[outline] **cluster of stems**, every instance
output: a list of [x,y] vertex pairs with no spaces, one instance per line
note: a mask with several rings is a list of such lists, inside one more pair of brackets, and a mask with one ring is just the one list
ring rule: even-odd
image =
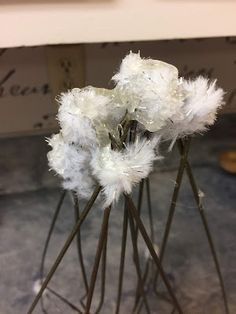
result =
[[[129,230],[133,251],[133,261],[135,266],[137,277],[137,283],[133,309],[132,312],[138,314],[144,307],[147,314],[152,314],[148,300],[148,294],[152,288],[157,297],[162,298],[171,304],[172,309],[171,313],[177,312],[183,314],[184,312],[179,302],[176,297],[174,289],[170,283],[163,269],[162,264],[175,211],[180,188],[184,172],[186,170],[194,195],[199,213],[205,230],[219,279],[225,307],[225,313],[229,314],[228,305],[222,276],[212,238],[204,211],[203,206],[195,180],[188,159],[188,155],[190,144],[190,140],[179,140],[178,144],[180,155],[181,156],[175,185],[169,210],[167,221],[159,255],[156,249],[154,231],[153,214],[151,201],[150,184],[149,177],[140,182],[137,208],[131,195],[124,194],[124,203],[122,233],[117,296],[115,310],[115,314],[119,314],[121,309],[122,301],[123,282],[128,232]],[[102,189],[102,187],[98,185],[95,189],[90,199],[82,212],[79,207],[79,201],[76,194],[72,192],[74,207],[75,224],[47,275],[44,279],[44,265],[50,239],[66,193],[65,190],[62,194],[55,212],[46,241],[42,257],[40,271],[41,287],[29,309],[27,314],[32,314],[40,299],[43,312],[47,314],[42,297],[45,290],[52,294],[66,304],[77,313],[82,314],[91,314],[91,310],[95,287],[99,270],[101,270],[101,280],[100,299],[93,313],[96,314],[100,313],[104,303],[105,297],[107,257],[107,247],[109,220],[112,207],[110,206],[104,210],[101,228],[94,260],[90,277],[88,275],[84,261],[81,237],[81,226],[91,211],[98,196]],[[80,298],[78,307],[48,285],[75,237],[77,242],[78,256],[85,291],[84,295]],[[122,150],[127,141],[133,142],[135,140],[137,123],[134,121],[129,121],[127,114],[119,125],[119,138],[109,133],[112,148],[118,150]],[[143,268],[140,259],[140,253],[138,247],[138,238],[139,234],[144,241],[150,255]],[[143,192],[146,185],[146,189],[149,224],[149,233],[143,222],[141,215],[141,211],[143,200]],[[164,295],[158,292],[157,285],[160,276],[166,288],[168,295]]]

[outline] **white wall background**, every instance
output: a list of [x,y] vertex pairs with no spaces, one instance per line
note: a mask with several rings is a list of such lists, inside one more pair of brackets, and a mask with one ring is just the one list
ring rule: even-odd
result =
[[236,0],[68,0],[0,0],[0,27],[1,31],[0,42],[0,47],[8,47],[71,43],[106,42],[137,40],[149,40],[204,37],[232,36],[236,35],[236,21],[235,17],[236,5]]

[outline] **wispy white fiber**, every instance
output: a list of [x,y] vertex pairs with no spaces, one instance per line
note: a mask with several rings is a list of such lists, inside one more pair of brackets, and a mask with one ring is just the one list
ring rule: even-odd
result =
[[90,198],[93,192],[96,185],[96,181],[94,179],[91,175],[90,167],[89,164],[87,169],[82,169],[66,180],[63,181],[63,187],[68,190],[72,190],[76,192],[79,197],[79,198],[84,199],[86,200]]
[[184,81],[183,84],[184,89],[186,92],[187,96],[185,100],[185,106],[184,104],[185,112],[186,116],[192,118],[192,119],[196,125],[194,128],[198,131],[203,129],[207,126],[212,124],[215,122],[217,110],[223,105],[223,101],[224,91],[220,88],[216,88],[216,80],[210,83],[208,79],[202,77],[198,77],[197,79],[190,81]]
[[[33,291],[36,296],[39,292],[41,288],[42,284],[42,283],[44,280],[39,279],[35,281],[33,285]],[[47,288],[46,288],[43,293],[43,296],[45,296],[48,292]]]
[[[122,193],[131,193],[133,186],[149,175],[153,165],[153,161],[158,158],[155,149],[159,138],[170,141],[172,146],[177,138],[206,130],[208,126],[214,123],[217,111],[223,104],[223,90],[216,87],[216,81],[211,82],[202,77],[187,81],[178,77],[178,71],[176,67],[158,60],[142,59],[140,55],[131,52],[123,59],[118,73],[113,76],[116,86],[113,90],[98,88],[90,86],[82,89],[76,88],[62,94],[58,99],[59,103],[58,118],[61,129],[59,134],[54,135],[48,141],[52,149],[48,154],[49,166],[63,179],[63,188],[76,191],[79,197],[87,199],[91,196],[95,185],[99,183],[103,188],[104,206],[108,206],[118,200]],[[111,149],[109,134],[117,138],[121,135],[121,123],[125,116],[125,121],[130,120],[135,120],[139,122],[136,129],[137,135],[137,140],[120,151]],[[151,132],[154,139],[150,140],[145,139],[144,134],[147,130]]]
[[61,133],[54,135],[48,140],[49,145],[51,146],[52,150],[48,152],[48,159],[50,168],[52,169],[63,178],[63,188],[76,191],[81,198],[86,199],[91,195],[95,182],[92,178],[90,168],[91,152],[80,147],[65,142],[63,137]]
[[100,123],[105,120],[109,112],[112,99],[109,95],[109,91],[107,90],[96,88],[90,86],[83,89],[75,88],[68,92],[61,95],[58,100],[60,104],[58,112],[58,119],[61,127],[61,131],[66,141],[76,143],[87,146],[89,145],[92,146],[97,145],[96,129],[96,125]]
[[222,89],[216,87],[216,81],[210,82],[207,78],[199,77],[194,80],[188,80],[190,81],[183,80],[183,88],[185,92],[185,99],[183,105],[177,114],[173,116],[171,120],[169,120],[166,126],[160,132],[163,134],[164,138],[170,139],[174,141],[175,139],[198,132],[200,133],[206,130],[208,126],[212,125],[215,121],[218,109],[223,105],[223,99],[224,93]]
[[63,137],[60,133],[52,136],[48,141],[49,144],[52,148],[52,150],[48,152],[48,159],[50,168],[54,170],[61,176],[65,179],[70,178],[77,169],[80,170],[83,166],[88,157],[88,153],[84,150],[79,150],[75,145],[66,143],[63,138]]
[[113,150],[108,146],[97,150],[91,161],[92,173],[96,177],[103,188],[103,193],[105,197],[105,202],[104,206],[106,207],[115,201],[118,201],[119,197],[123,192],[128,194],[131,193],[133,185],[139,183],[142,179],[146,178],[152,169],[153,161],[157,158],[155,148],[158,140],[137,139],[133,144],[129,144],[123,151],[117,151]]
[[[144,256],[146,260],[151,259],[152,259],[152,255],[150,253],[149,249],[146,247],[145,246]],[[154,249],[158,257],[159,255],[160,257],[160,249],[158,245],[159,244],[153,243]]]
[[127,110],[131,113],[131,117],[144,125],[147,130],[154,132],[158,130],[164,126],[170,118],[178,112],[182,104],[184,95],[183,96],[181,80],[178,77],[178,70],[174,66],[158,60],[146,59],[142,59],[139,54],[137,54],[130,52],[122,61],[119,72],[113,76],[113,79],[116,83],[116,89],[120,96],[121,102],[126,106]]

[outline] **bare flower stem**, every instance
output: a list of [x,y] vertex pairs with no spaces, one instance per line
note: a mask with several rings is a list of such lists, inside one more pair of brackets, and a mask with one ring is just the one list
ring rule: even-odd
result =
[[[143,178],[139,184],[139,189],[138,200],[137,209],[140,216],[141,214],[141,210],[142,206],[143,194],[145,181]],[[138,229],[136,225],[135,230],[135,236],[137,242],[138,236]]]
[[66,190],[63,190],[60,197],[59,201],[55,210],[47,236],[43,251],[41,260],[40,269],[40,278],[42,282],[44,275],[45,260],[48,248],[52,234],[53,231],[61,208],[66,194]]
[[[196,183],[191,167],[188,161],[187,160],[186,165],[185,165],[190,184],[191,185],[194,196],[197,206],[203,225],[207,238],[210,248],[213,259],[217,273],[222,293],[223,301],[224,303],[225,313],[228,314],[230,313],[229,310],[228,302],[223,279],[219,262],[214,244],[213,240],[208,223],[207,218],[205,214],[205,210],[203,204],[202,205],[202,200],[199,194],[199,190]],[[184,148],[184,146],[183,141],[180,140],[178,143],[179,150],[182,155]]]
[[51,287],[47,286],[47,289],[48,291],[59,299],[73,310],[79,313],[80,314],[82,314],[82,312],[79,308],[69,301],[64,297],[53,289]]
[[128,208],[130,215],[132,215],[133,219],[134,219],[143,238],[151,255],[153,259],[165,285],[173,301],[174,306],[176,307],[179,313],[179,314],[183,314],[183,312],[181,308],[169,282],[162,267],[160,260],[156,253],[150,238],[149,237],[145,227],[142,221],[139,216],[138,212],[130,196],[129,195],[125,195],[126,200],[127,198],[128,204]]
[[98,306],[95,312],[95,314],[98,314],[100,312],[104,302],[105,294],[106,275],[106,274],[107,250],[107,245],[108,231],[104,240],[104,241],[102,257],[101,277],[101,292],[100,301]]
[[[149,268],[149,261],[150,261],[148,258],[147,264],[146,262],[144,273],[142,279],[142,280],[144,287],[148,276],[150,266]],[[137,303],[135,305],[134,311],[135,310],[137,309],[137,314],[140,313],[141,310],[143,306],[143,302],[142,298],[140,301],[140,295],[139,293]],[[139,308],[138,306],[139,303]]]
[[[141,214],[142,203],[143,197],[144,185],[145,181],[143,178],[139,184],[139,190],[138,199],[137,210],[140,217]],[[135,311],[139,301],[140,297],[139,290],[140,292],[140,283],[138,280],[136,288],[135,300],[133,309],[133,313]],[[135,226],[135,238],[136,244],[138,241],[138,228],[139,227]]]
[[[178,198],[182,180],[189,150],[190,144],[190,139],[185,143],[183,151],[181,153],[181,157],[177,175],[174,189],[170,206],[169,211],[163,238],[160,251],[160,262],[162,263],[164,256],[165,251],[172,223],[176,207],[177,200]],[[154,279],[154,291],[156,291],[156,287],[158,279],[159,274],[157,269]]]
[[[182,157],[181,158],[179,169],[176,181],[177,185],[174,190],[174,191],[168,217],[161,249],[160,258],[161,262],[162,262],[169,234],[172,221],[176,206],[176,202],[178,198],[180,185],[181,185],[182,177],[180,176],[182,171],[186,170],[194,196],[197,206],[205,231],[215,265],[220,284],[226,314],[229,314],[229,310],[226,292],[225,290],[223,278],[214,244],[208,224],[207,220],[202,203],[202,201],[199,195],[199,190],[196,183],[191,167],[188,161],[187,155],[185,159],[186,146],[189,141],[184,143],[183,140],[179,140],[178,143],[179,150]],[[156,290],[156,286],[158,277],[158,271],[154,280],[154,287]]]
[[[77,247],[78,257],[80,264],[82,275],[83,280],[86,292],[87,295],[88,289],[88,283],[87,276],[85,268],[83,254],[81,242],[81,234],[80,229],[77,234]],[[76,193],[74,192],[73,191],[74,207],[74,214],[76,223],[78,221],[80,217],[80,213],[78,197]]]
[[[148,210],[149,223],[150,231],[150,237],[153,244],[155,244],[154,230],[153,221],[153,214],[151,200],[150,183],[150,179],[148,178],[145,179],[146,189],[147,198]],[[148,278],[149,272],[154,273],[153,265],[154,266],[153,260],[150,260],[149,257],[146,263],[144,272],[143,276],[143,280],[144,284],[144,286]],[[142,299],[137,310],[137,314],[139,314],[142,308],[143,304],[143,300]],[[150,279],[148,283],[148,287],[152,282],[152,278]],[[159,297],[160,295],[156,290],[156,294],[157,293]],[[137,302],[139,302],[140,300],[140,298],[138,298]]]
[[57,257],[54,263],[42,284],[41,288],[36,296],[27,313],[27,314],[31,314],[35,308],[43,293],[54,274],[61,262],[64,256],[71,244],[73,240],[81,226],[81,225],[87,216],[101,190],[101,186],[99,186],[95,188],[94,192],[83,211],[81,214],[80,218],[75,225],[67,239],[63,247]]
[[85,310],[85,314],[90,314],[90,310],[94,291],[95,286],[101,257],[104,246],[106,243],[107,234],[108,230],[109,219],[111,208],[109,205],[104,211],[103,220],[99,238],[98,243],[95,259],[91,276],[88,293],[86,306]]
[[[149,314],[151,313],[150,310],[147,300],[145,291],[142,278],[142,274],[140,265],[139,256],[136,238],[134,223],[133,218],[130,211],[129,210],[128,206],[129,206],[127,197],[125,200],[126,204],[126,211],[128,208],[128,213],[130,229],[132,243],[133,245],[133,256],[137,274],[138,280],[139,294],[142,296],[147,313]],[[135,310],[134,308],[133,313]]]
[[155,243],[154,235],[153,218],[153,213],[151,199],[150,184],[150,180],[148,176],[145,181],[146,185],[147,200],[148,208],[149,225],[150,227],[150,237],[152,242]]
[[[56,222],[66,195],[66,190],[63,190],[61,194],[60,198],[55,210],[50,226],[47,236],[43,251],[41,259],[40,270],[40,277],[41,285],[44,277],[44,275],[45,261],[48,249],[48,248],[51,238]],[[43,297],[42,297],[40,302],[42,310],[44,313],[48,313],[47,312],[44,306]]]
[[124,205],[123,226],[121,248],[120,264],[119,269],[118,291],[117,298],[115,314],[119,314],[120,310],[121,297],[122,291],[123,280],[124,272],[125,260],[126,248],[127,238],[128,220],[128,212],[126,208],[125,203]]
[[[143,195],[144,183],[146,186],[147,202],[148,208],[148,212],[150,231],[150,237],[153,244],[154,242],[154,234],[153,221],[153,217],[151,201],[150,185],[150,181],[149,178],[145,178],[147,179],[141,181],[139,186],[139,190],[138,201],[137,209],[140,216]],[[145,266],[143,278],[142,278],[144,286],[148,277],[149,269],[149,259],[148,259]],[[139,282],[138,282],[136,290],[136,295],[135,299],[134,308],[133,310],[136,310],[137,305],[140,300],[140,296],[138,292],[139,290]],[[135,230],[136,234],[136,239],[138,238],[137,225]]]

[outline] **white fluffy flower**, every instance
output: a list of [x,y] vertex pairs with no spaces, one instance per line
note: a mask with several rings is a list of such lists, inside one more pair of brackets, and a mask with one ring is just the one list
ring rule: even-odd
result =
[[197,79],[190,81],[184,81],[183,86],[186,92],[187,97],[186,97],[184,106],[186,115],[187,117],[191,117],[199,123],[203,120],[201,129],[205,125],[209,125],[213,124],[216,118],[216,114],[218,109],[223,105],[223,97],[224,93],[222,89],[216,87],[216,80],[209,83],[208,79],[202,77],[198,77]]
[[113,80],[117,83],[116,89],[120,96],[121,101],[131,114],[131,117],[144,125],[146,129],[152,132],[156,131],[163,127],[172,116],[178,112],[182,104],[184,95],[183,96],[181,80],[178,77],[178,71],[176,67],[158,60],[146,59],[142,59],[139,54],[135,54],[131,52],[122,61],[119,72],[113,76]]
[[77,191],[78,195],[82,198],[86,199],[91,196],[92,190],[94,186],[95,182],[92,178],[90,168],[91,152],[83,149],[74,145],[65,142],[63,137],[61,133],[54,135],[47,141],[52,148],[52,150],[48,152],[48,159],[50,168],[52,169],[63,178],[63,187],[66,189]]
[[[174,66],[157,60],[147,59],[142,59],[139,54],[130,53],[122,61],[119,72],[113,78],[117,86],[112,90],[90,87],[81,89],[77,88],[61,95],[58,116],[61,128],[61,132],[50,139],[48,144],[53,148],[48,154],[49,165],[63,178],[63,188],[76,191],[81,198],[89,198],[97,180],[102,187],[106,206],[117,200],[122,193],[131,193],[133,185],[147,177],[152,168],[153,160],[157,158],[154,149],[156,145],[156,140],[137,139],[134,143],[129,145],[121,151],[112,150],[110,144],[109,133],[116,137],[121,136],[122,131],[120,121],[125,117],[125,123],[127,119],[140,121],[136,132],[141,133],[140,126],[145,130],[151,131],[165,139],[174,141],[179,137],[194,133],[203,131],[214,122],[217,110],[223,103],[223,90],[216,87],[216,82],[211,83],[206,79],[200,77],[191,81],[186,81],[178,78],[178,71]],[[126,117],[125,111],[129,113]]]
[[91,171],[89,163],[87,163],[86,168],[87,169],[82,169],[78,172],[74,173],[71,177],[66,180],[63,181],[63,187],[68,190],[72,190],[76,192],[79,197],[86,200],[90,198],[93,192],[96,185],[96,183],[91,174]]
[[[99,142],[104,145],[108,139],[108,130],[111,123],[112,125],[114,118],[119,119],[124,110],[118,110],[114,103],[114,98],[113,91],[89,86],[83,89],[75,88],[61,95],[59,99],[60,106],[58,113],[58,119],[61,127],[61,131],[65,140],[69,142],[92,147],[96,146]],[[110,115],[113,110],[113,116]]]
[[168,139],[172,139],[174,141],[179,137],[183,137],[183,136],[206,130],[207,126],[212,125],[216,118],[217,110],[222,106],[223,102],[223,97],[224,93],[222,89],[216,87],[216,80],[210,83],[208,79],[201,77],[199,77],[194,80],[187,81],[183,79],[183,88],[184,88],[186,97],[180,111],[175,115],[172,118],[163,129],[161,132],[164,138]]
[[74,145],[69,144],[64,141],[63,137],[60,133],[54,135],[49,139],[48,140],[49,145],[52,147],[52,150],[48,152],[48,159],[50,168],[52,169],[58,174],[65,179],[70,178],[73,173],[73,168],[77,168],[77,164],[80,168],[81,161],[82,163],[84,159],[84,156],[80,156],[80,154],[78,154],[77,150]]
[[151,140],[142,139],[144,140],[137,139],[134,144],[130,144],[122,151],[117,151],[113,150],[108,146],[97,150],[91,161],[92,173],[96,177],[103,188],[103,193],[105,197],[105,207],[109,206],[113,202],[117,201],[122,192],[131,193],[133,185],[139,183],[142,179],[146,178],[152,169],[153,162],[156,158],[156,154],[154,149],[157,143],[157,139]]

